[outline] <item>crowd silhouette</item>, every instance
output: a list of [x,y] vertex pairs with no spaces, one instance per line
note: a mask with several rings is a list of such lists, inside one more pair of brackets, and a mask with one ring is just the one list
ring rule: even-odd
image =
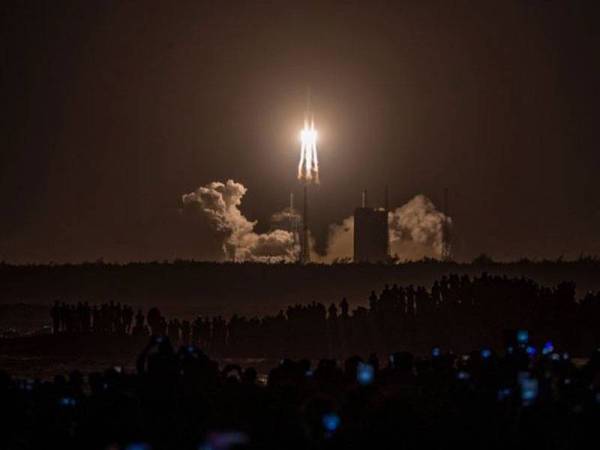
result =
[[265,449],[351,449],[380,448],[401,449],[488,448],[545,449],[592,448],[597,440],[597,427],[600,417],[600,350],[595,351],[584,366],[578,368],[568,355],[547,341],[539,353],[533,352],[523,329],[514,336],[514,344],[497,353],[486,347],[460,356],[435,346],[428,357],[418,358],[407,352],[395,352],[381,362],[376,355],[350,357],[340,366],[336,360],[324,359],[313,365],[310,360],[282,360],[263,379],[255,369],[231,365],[222,366],[197,347],[189,344],[176,351],[167,336],[153,336],[138,358],[136,370],[130,373],[118,366],[85,377],[77,371],[49,382],[13,379],[0,371],[0,396],[5,414],[3,421],[2,448],[120,449],[131,450],[168,449],[226,450],[236,448]]
[[440,341],[459,352],[484,344],[499,348],[504,345],[511,330],[529,329],[535,342],[540,343],[551,338],[574,353],[589,353],[600,340],[600,293],[588,293],[581,299],[576,299],[574,283],[564,282],[554,287],[544,287],[529,279],[484,275],[475,277],[451,275],[434,282],[430,289],[420,286],[387,286],[379,293],[372,292],[364,304],[351,310],[346,299],[327,305],[315,302],[305,305],[293,305],[275,315],[248,317],[236,314],[227,319],[221,316],[195,318],[191,320],[168,319],[156,308],[151,308],[146,315],[139,309],[135,315],[132,307],[112,302],[100,305],[55,303],[51,310],[54,333],[91,333],[103,335],[166,336],[175,344],[197,345],[217,356],[244,357],[282,357],[340,358],[355,353],[365,354],[372,352],[388,353],[399,347],[422,353]]
[[[600,354],[598,330],[600,294],[591,292],[577,300],[573,282],[546,288],[528,279],[483,275],[474,278],[452,275],[438,280],[430,288],[392,285],[369,295],[364,304],[351,309],[347,301],[290,306],[284,311],[262,317],[198,317],[188,320],[165,317],[156,307],[145,312],[114,302],[99,305],[55,303],[51,310],[54,334],[68,338],[89,335],[115,342],[114,338],[148,343],[138,355],[134,371],[118,366],[85,376],[77,371],[50,381],[16,379],[0,371],[0,395],[4,412],[2,449],[38,448],[151,450],[170,449],[226,450],[235,448],[264,449],[441,449],[450,448],[473,449],[589,448],[596,441],[600,412]],[[263,374],[252,367],[251,357],[275,357],[280,361]],[[238,366],[224,357],[243,357]]]

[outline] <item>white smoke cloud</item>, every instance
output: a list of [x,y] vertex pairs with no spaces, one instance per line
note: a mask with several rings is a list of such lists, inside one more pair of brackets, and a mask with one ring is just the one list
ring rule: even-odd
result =
[[[240,210],[241,201],[247,190],[243,185],[229,179],[226,183],[216,181],[200,187],[196,191],[181,196],[185,208],[193,208],[200,213],[221,243],[223,254],[227,259],[237,261],[274,262],[294,262],[298,260],[300,248],[297,232],[301,230],[302,218],[298,211],[288,207],[274,214],[271,218],[272,229],[266,233],[256,233],[254,229],[257,222],[248,220]],[[452,223],[425,195],[417,195],[407,203],[389,212],[388,219],[390,230],[390,253],[400,261],[418,260],[425,257],[441,259],[444,242],[444,223]],[[327,250],[325,255],[318,255],[314,248],[316,242],[311,234],[309,237],[309,246],[311,250],[311,259],[316,262],[332,263],[338,261],[351,261],[353,256],[354,222],[353,217],[348,217],[339,224],[332,224],[329,228]]]
[[[432,201],[423,195],[417,195],[404,205],[389,212],[388,219],[390,230],[390,253],[400,261],[420,260],[426,257],[441,259],[444,243],[444,223],[446,219],[450,225],[452,220],[436,209]],[[341,224],[334,224],[329,227],[329,233],[327,251],[322,261],[330,263],[341,260],[350,260],[353,256],[354,221],[352,216],[343,220]]]
[[271,217],[271,224],[274,226],[280,226],[286,229],[291,229],[294,227],[301,227],[302,222],[302,218],[298,211],[290,207],[287,207],[282,210],[273,214]]
[[396,255],[401,260],[413,260],[427,257],[441,259],[444,245],[444,228],[446,221],[450,226],[451,220],[445,214],[437,210],[432,201],[423,195],[417,195],[404,205],[390,212],[389,216],[390,234],[390,250],[392,255]]
[[266,233],[258,234],[254,230],[257,221],[250,221],[244,216],[239,208],[241,201],[247,190],[243,185],[232,180],[229,180],[225,183],[215,181],[200,187],[196,191],[182,196],[183,207],[195,207],[206,219],[218,238],[222,240],[222,248],[226,258],[236,261],[275,262],[289,262],[296,261],[299,249],[292,232],[280,229],[275,229]]
[[340,223],[330,225],[329,228],[326,253],[323,258],[323,262],[332,263],[338,261],[351,261],[353,257],[354,221],[353,215],[346,218]]

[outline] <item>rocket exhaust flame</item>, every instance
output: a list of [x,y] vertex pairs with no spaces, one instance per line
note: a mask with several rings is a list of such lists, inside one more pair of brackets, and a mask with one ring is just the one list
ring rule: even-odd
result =
[[311,184],[319,184],[319,173],[317,152],[317,148],[316,144],[318,135],[314,125],[314,120],[311,115],[310,122],[308,118],[310,114],[310,95],[303,128],[300,133],[301,149],[301,155],[298,170],[298,179],[302,181],[304,186],[304,202],[302,228],[300,262],[305,263],[310,262],[310,250],[308,220],[308,186]]
[[301,151],[301,155],[298,170],[298,179],[303,181],[308,184],[312,183],[319,184],[319,172],[317,152],[317,146],[316,146],[318,134],[314,126],[314,122],[311,118],[310,122],[306,119],[304,123],[304,128],[300,131]]

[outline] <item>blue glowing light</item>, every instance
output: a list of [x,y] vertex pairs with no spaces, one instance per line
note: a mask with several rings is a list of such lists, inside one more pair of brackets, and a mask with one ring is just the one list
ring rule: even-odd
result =
[[328,413],[323,416],[322,420],[322,424],[325,430],[329,432],[333,432],[337,430],[339,427],[341,423],[341,419],[340,418],[337,414],[333,413]]
[[249,443],[249,438],[245,433],[237,431],[226,431],[224,432],[211,432],[207,435],[206,439],[198,448],[198,450],[226,450],[232,447]]
[[70,397],[64,397],[59,400],[59,405],[67,407],[68,406],[74,406],[76,405],[76,401],[74,398]]
[[490,349],[488,348],[483,348],[480,353],[482,358],[484,359],[488,359],[491,357],[492,353]]
[[533,378],[524,378],[520,381],[521,389],[521,398],[524,405],[528,405],[532,403],[536,399],[538,395],[538,381]]
[[440,356],[441,356],[441,349],[438,347],[434,347],[432,350],[431,355],[432,353],[432,357],[436,358]]
[[498,390],[497,397],[498,401],[503,401],[510,397],[511,393],[512,395],[512,390],[509,388],[505,387]]
[[469,380],[471,376],[470,375],[468,372],[464,371],[459,371],[457,374],[457,378],[464,381]]
[[149,450],[151,449],[150,445],[142,442],[135,442],[130,444],[125,447],[125,450]]
[[364,363],[359,363],[357,367],[357,380],[360,385],[368,385],[372,383],[374,378],[375,373],[374,368],[372,365]]
[[527,330],[520,330],[518,331],[517,332],[517,342],[520,344],[525,344],[527,343],[529,338],[529,334]]
[[331,433],[338,429],[342,421],[338,415],[334,413],[328,413],[323,416],[323,428]]
[[550,341],[549,341],[545,343],[542,349],[542,352],[545,356],[554,352],[554,347],[552,342]]
[[532,346],[527,346],[526,350],[527,354],[531,357],[535,356],[537,352],[536,348]]

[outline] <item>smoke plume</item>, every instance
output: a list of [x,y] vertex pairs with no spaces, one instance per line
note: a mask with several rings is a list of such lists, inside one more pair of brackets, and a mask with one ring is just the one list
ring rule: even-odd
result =
[[[401,261],[419,260],[425,258],[441,259],[444,243],[444,222],[451,224],[451,219],[436,209],[432,201],[423,195],[418,195],[402,206],[390,211],[388,215],[388,220],[390,231],[390,255]],[[340,224],[334,224],[330,226],[329,233],[327,251],[324,261],[329,262],[340,260],[351,260],[353,256],[353,243],[354,221],[351,215]]]
[[290,230],[296,227],[300,228],[302,223],[302,217],[296,209],[289,207],[287,207],[282,210],[273,214],[271,217],[271,222],[272,226],[280,226],[281,228]]
[[274,229],[266,233],[257,233],[253,230],[257,222],[248,220],[242,213],[240,209],[241,201],[247,190],[243,185],[232,180],[229,180],[225,183],[215,181],[200,187],[196,191],[182,196],[184,208],[195,208],[205,218],[218,239],[222,241],[222,249],[225,257],[230,260],[239,261],[274,262],[289,262],[296,261],[299,249],[292,232],[282,229]]
[[391,254],[397,256],[399,260],[410,260],[421,259],[425,257],[440,259],[443,251],[445,237],[444,232],[445,223],[451,226],[451,219],[437,209],[431,200],[423,195],[417,195],[404,205],[390,212],[389,216],[390,232],[390,246]]
[[[258,233],[254,231],[257,222],[248,220],[239,209],[247,190],[243,185],[229,179],[226,183],[216,181],[200,187],[195,191],[181,196],[185,210],[192,209],[194,213],[199,213],[218,240],[225,258],[234,261],[276,262],[294,262],[298,260],[300,248],[297,232],[302,229],[302,218],[295,209],[288,207],[272,215],[270,232]],[[400,261],[418,260],[425,257],[440,258],[443,252],[445,223],[452,223],[426,196],[417,195],[407,203],[389,212],[388,219],[390,230],[390,253]],[[329,227],[326,255],[318,255],[314,249],[315,243],[313,236],[309,236],[309,244],[312,261],[330,263],[337,261],[351,261],[353,256],[354,217],[348,217],[339,224],[334,224]]]

